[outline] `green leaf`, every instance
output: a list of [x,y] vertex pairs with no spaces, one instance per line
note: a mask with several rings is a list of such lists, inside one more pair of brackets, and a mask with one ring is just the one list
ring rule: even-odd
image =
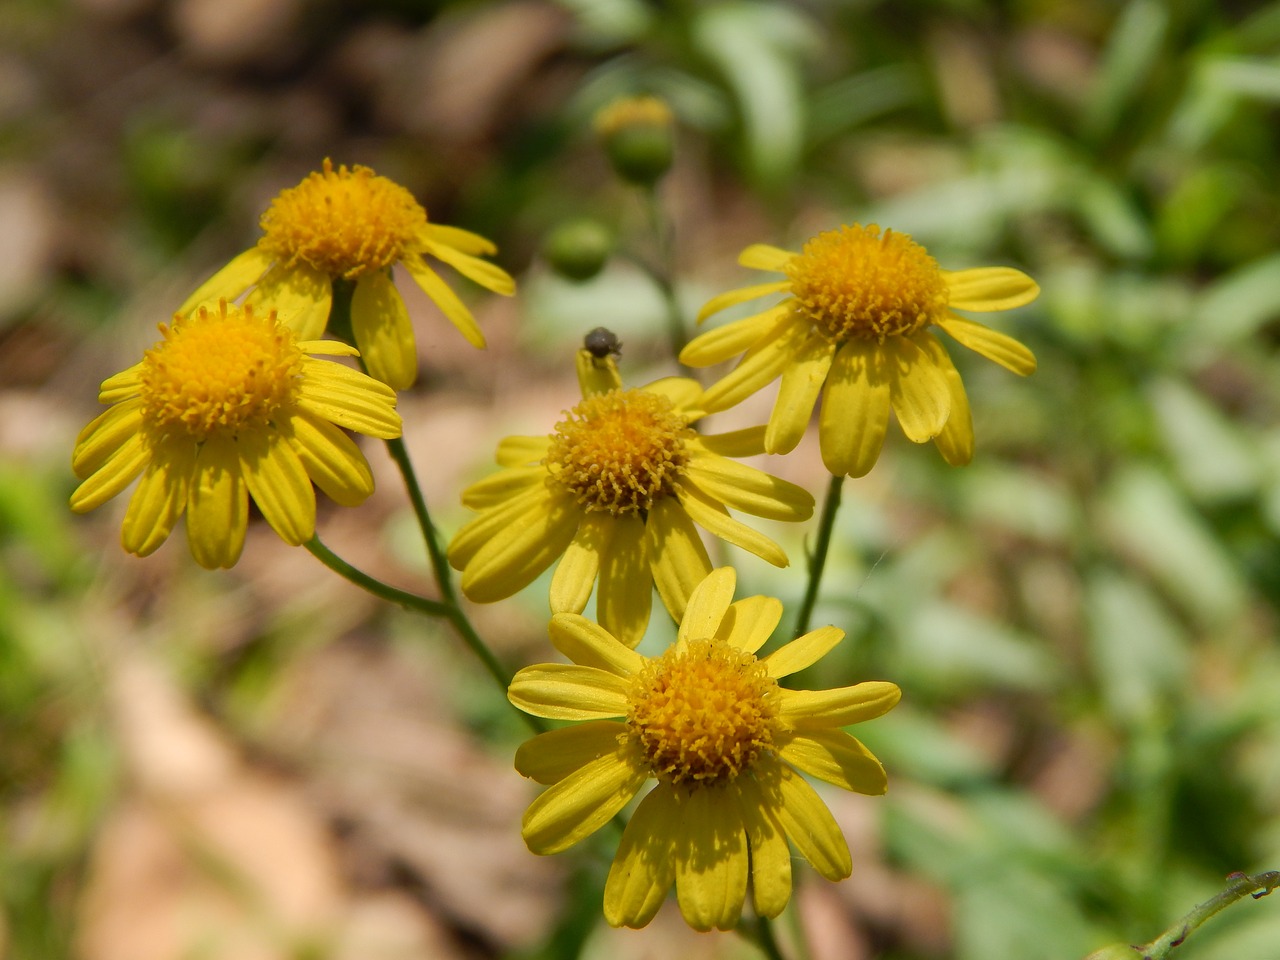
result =
[[1243,497],[1256,492],[1261,480],[1261,468],[1255,442],[1198,392],[1180,381],[1166,378],[1154,381],[1147,389],[1165,443],[1180,479],[1198,499],[1211,502]]
[[1188,666],[1187,637],[1174,617],[1146,586],[1117,570],[1098,569],[1089,573],[1085,582],[1084,607],[1089,630],[1089,651],[1109,715],[1116,720],[1131,726],[1141,726],[1153,722],[1166,711],[1166,696],[1185,680]]
[[1204,290],[1194,308],[1195,337],[1207,344],[1222,345],[1250,336],[1266,323],[1280,315],[1280,254],[1274,254],[1244,266],[1214,282]]
[[766,183],[775,184],[791,176],[799,162],[805,127],[806,97],[799,69],[803,54],[819,46],[813,25],[800,12],[787,6],[752,2],[729,2],[710,6],[698,12],[692,26],[692,39],[697,48],[719,69],[737,98],[742,115],[748,161],[754,173]]
[[1159,58],[1169,21],[1168,8],[1159,0],[1131,0],[1112,29],[1101,69],[1097,76],[1084,119],[1084,129],[1091,138],[1100,139],[1114,130],[1125,108],[1138,97],[1143,82]]
[[1107,533],[1121,550],[1145,568],[1187,611],[1208,626],[1219,626],[1242,612],[1247,596],[1242,578],[1207,525],[1165,475],[1150,467],[1132,466],[1122,471],[1102,494],[1101,515]]

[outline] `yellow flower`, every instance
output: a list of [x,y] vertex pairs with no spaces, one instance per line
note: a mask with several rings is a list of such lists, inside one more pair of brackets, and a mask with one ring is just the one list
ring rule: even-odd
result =
[[514,294],[514,281],[505,271],[477,257],[496,253],[496,247],[484,237],[461,229],[429,222],[425,211],[405,188],[363,166],[334,168],[327,158],[322,169],[277,195],[259,221],[264,233],[256,246],[234,258],[192,294],[178,312],[185,315],[202,303],[223,299],[234,300],[255,284],[247,303],[272,305],[303,340],[314,340],[323,333],[330,313],[334,280],[355,282],[350,319],[355,342],[371,374],[396,389],[407,389],[417,376],[417,358],[412,328],[405,306],[392,280],[390,267],[399,262],[473,346],[483,347],[486,341],[470,311],[423,258],[430,254],[487,289],[503,295]]
[[573,664],[539,664],[520,670],[510,685],[508,697],[518,708],[540,717],[584,722],[536,736],[518,749],[514,763],[521,774],[551,786],[530,805],[523,819],[523,838],[535,854],[555,854],[586,838],[622,810],[651,778],[658,784],[641,799],[624,832],[604,890],[604,917],[613,926],[642,927],[652,919],[674,880],[682,916],[695,929],[732,928],[740,917],[750,874],[756,914],[773,918],[784,908],[791,894],[791,859],[787,837],[819,874],[834,882],[850,875],[852,858],[838,825],[819,797],[797,770],[846,789],[875,796],[886,792],[886,776],[880,763],[859,741],[839,728],[885,714],[901,697],[897,685],[878,681],[821,691],[787,690],[777,681],[818,661],[844,637],[837,627],[821,627],[761,658],[756,653],[778,624],[783,608],[775,598],[755,596],[732,602],[736,572],[728,567],[715,570],[692,593],[674,645],[656,659],[642,656],[592,622],[571,613],[551,618],[550,640]]
[[874,465],[882,447],[891,408],[908,438],[920,444],[932,439],[947,462],[959,466],[971,461],[974,443],[972,421],[964,386],[944,346],[929,328],[936,325],[965,346],[1023,376],[1035,371],[1035,356],[1018,341],[952,311],[1002,311],[1032,302],[1040,291],[1034,280],[1018,270],[996,267],[946,272],[908,235],[857,224],[812,237],[798,254],[767,245],[749,246],[738,259],[744,267],[785,273],[788,279],[734,290],[713,298],[702,308],[699,321],[730,306],[772,293],[787,292],[790,297],[768,310],[699,335],[682,351],[681,361],[692,366],[709,366],[746,351],[736,368],[706,391],[706,410],[719,411],[736,404],[781,375],[781,384],[763,442],[767,453],[789,453],[803,436],[820,392],[819,440],[824,463],[834,475],[864,476]]
[[449,562],[462,572],[461,588],[472,601],[491,602],[513,595],[561,557],[550,585],[551,612],[582,612],[598,578],[597,613],[602,625],[634,647],[643,635],[651,609],[652,583],[673,617],[679,620],[692,589],[712,568],[695,524],[781,568],[789,563],[784,551],[772,540],[729,516],[726,506],[769,519],[796,521],[811,517],[814,501],[804,489],[727,458],[759,453],[763,427],[715,436],[698,435],[689,425],[701,417],[700,387],[694,380],[672,377],[635,389],[622,389],[612,355],[596,357],[584,348],[577,357],[584,399],[545,437],[508,437],[499,444],[497,461],[503,470],[465,490],[462,503],[480,513],[457,532],[449,548]]
[[85,513],[117,495],[141,474],[141,480],[129,502],[121,535],[125,551],[146,557],[165,541],[185,510],[188,540],[196,561],[209,568],[234,566],[243,548],[250,494],[270,525],[286,542],[296,546],[313,537],[315,522],[315,484],[341,505],[358,505],[373,491],[373,478],[362,454],[340,426],[385,439],[401,434],[394,390],[338,363],[313,359],[305,354],[355,355],[355,349],[331,340],[303,342],[271,312],[261,318],[250,305],[240,309],[223,301],[214,312],[202,306],[191,317],[175,316],[173,326],[159,325],[164,338],[146,352],[141,362],[103,382],[99,401],[112,406],[81,431],[73,456],[73,470],[83,481],[71,498],[71,509]]

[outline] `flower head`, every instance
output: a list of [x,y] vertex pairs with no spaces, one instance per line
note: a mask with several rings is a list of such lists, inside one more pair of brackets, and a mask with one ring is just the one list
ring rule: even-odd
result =
[[674,156],[674,116],[667,102],[655,96],[626,96],[615,99],[599,111],[594,118],[595,130],[616,173],[626,181],[644,187],[652,186],[670,169]]
[[799,254],[761,244],[746,248],[739,260],[745,267],[786,273],[787,279],[734,290],[711,299],[700,312],[700,321],[730,306],[772,293],[788,293],[787,300],[762,312],[700,335],[685,347],[680,360],[694,366],[712,365],[747,351],[733,371],[706,391],[705,406],[711,412],[731,407],[781,375],[781,385],[763,442],[767,453],[789,453],[802,438],[820,393],[819,441],[824,463],[833,474],[863,476],[878,460],[891,408],[908,438],[919,444],[933,439],[948,463],[968,464],[973,454],[973,426],[964,386],[946,350],[930,328],[938,327],[961,343],[1022,376],[1035,371],[1035,357],[1022,343],[952,311],[1000,311],[1030,303],[1040,292],[1036,283],[1018,270],[997,267],[948,272],[907,235],[856,224],[810,238]]
[[787,555],[774,541],[729,516],[728,507],[771,519],[801,521],[812,515],[813,498],[801,488],[728,458],[759,453],[763,428],[715,436],[699,435],[689,426],[703,415],[697,382],[670,377],[637,389],[623,389],[612,354],[596,355],[584,348],[577,357],[584,398],[544,437],[507,437],[498,447],[497,460],[503,470],[465,490],[462,503],[480,512],[456,534],[449,548],[450,563],[462,572],[461,587],[470,600],[488,602],[506,598],[525,586],[560,558],[549,589],[552,612],[582,612],[598,579],[597,610],[601,624],[633,646],[640,641],[649,618],[653,583],[674,618],[682,616],[690,591],[712,568],[695,525],[776,565],[787,566]]
[[573,664],[540,664],[519,671],[509,687],[509,699],[519,708],[540,717],[586,722],[538,735],[517,750],[515,765],[522,774],[550,787],[529,806],[523,820],[524,841],[535,854],[555,854],[584,839],[621,811],[651,779],[657,783],[640,801],[625,830],[605,886],[604,917],[615,926],[642,927],[652,919],[673,882],[685,921],[699,930],[734,927],[741,914],[750,877],[756,913],[773,918],[785,907],[791,893],[791,857],[787,838],[823,877],[839,881],[851,873],[851,853],[832,815],[798,771],[855,792],[876,795],[886,792],[886,775],[877,759],[841,727],[883,715],[901,698],[897,685],[876,681],[825,691],[788,690],[778,680],[816,663],[844,637],[836,627],[821,627],[761,658],[756,655],[781,620],[781,603],[758,595],[734,602],[735,571],[720,567],[693,590],[674,644],[659,657],[645,658],[599,626],[575,614],[558,614],[550,620],[550,640]]
[[162,340],[145,352],[143,361],[103,382],[99,400],[110,407],[81,431],[73,456],[73,470],[83,481],[71,497],[71,509],[85,513],[117,495],[141,475],[124,520],[121,541],[126,551],[145,557],[162,545],[185,510],[189,543],[196,561],[209,568],[234,566],[244,545],[250,495],[277,534],[294,546],[313,536],[316,512],[313,482],[339,504],[356,506],[373,491],[373,478],[363,456],[341,426],[384,439],[400,435],[395,393],[384,384],[340,364],[314,359],[307,354],[355,355],[356,350],[332,340],[303,342],[271,312],[260,316],[250,304],[241,309],[222,300],[214,311],[202,306],[191,316],[176,315],[172,326],[161,325]]
[[353,337],[371,374],[396,389],[406,389],[416,378],[417,358],[412,328],[405,306],[392,280],[390,268],[399,262],[473,346],[483,347],[486,342],[470,311],[423,258],[430,254],[487,289],[506,296],[514,293],[514,281],[506,272],[478,257],[497,252],[489,240],[468,231],[429,222],[426,211],[405,188],[363,166],[334,168],[327,158],[322,169],[277,195],[260,220],[263,235],[256,246],[236,257],[193,293],[178,312],[185,315],[203,303],[224,299],[233,300],[253,287],[247,303],[272,305],[304,341],[318,338],[324,330],[331,310],[334,281],[353,282],[351,321]]

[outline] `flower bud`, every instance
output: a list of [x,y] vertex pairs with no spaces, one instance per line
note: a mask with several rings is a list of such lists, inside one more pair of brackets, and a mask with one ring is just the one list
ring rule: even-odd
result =
[[615,171],[622,179],[639,186],[652,186],[669,170],[674,156],[674,118],[667,102],[652,96],[618,98],[597,113],[594,124],[598,136]]
[[614,244],[613,236],[607,227],[593,219],[583,218],[565,222],[554,228],[545,238],[540,252],[556,273],[571,281],[582,282],[590,279],[598,274],[612,253]]

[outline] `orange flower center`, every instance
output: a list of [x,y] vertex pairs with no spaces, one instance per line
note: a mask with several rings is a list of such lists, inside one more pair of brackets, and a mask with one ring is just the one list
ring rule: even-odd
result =
[[140,377],[144,419],[157,427],[182,429],[200,441],[214,434],[235,436],[242,428],[268,426],[276,411],[293,400],[301,380],[305,356],[298,347],[293,333],[276,319],[275,310],[264,317],[255,316],[250,305],[240,309],[223,301],[214,314],[204,307],[188,318],[175,317],[173,326],[160,325],[164,339],[145,352]]
[[258,245],[288,267],[301,262],[334,277],[353,279],[367,272],[388,268],[401,259],[413,243],[418,231],[427,224],[427,213],[408,190],[362,166],[334,168],[327,158],[321,172],[313,172],[298,185],[277,195],[259,221],[264,233]]
[[934,258],[907,235],[854,224],[814,236],[786,266],[797,311],[808,317],[820,335],[836,343],[857,339],[884,341],[885,337],[909,335],[936,321],[946,312],[950,291]]
[[655,777],[677,785],[708,785],[730,781],[751,767],[763,752],[772,747],[777,713],[776,696],[777,682],[768,675],[765,665],[753,655],[715,639],[702,639],[670,647],[661,657],[648,661],[632,681],[627,726]]
[[589,396],[568,412],[567,418],[556,425],[546,462],[553,476],[573,494],[586,511],[607,511],[614,515],[641,513],[651,508],[656,499],[671,495],[688,459],[684,441],[694,433],[666,397],[636,389],[614,390]]

